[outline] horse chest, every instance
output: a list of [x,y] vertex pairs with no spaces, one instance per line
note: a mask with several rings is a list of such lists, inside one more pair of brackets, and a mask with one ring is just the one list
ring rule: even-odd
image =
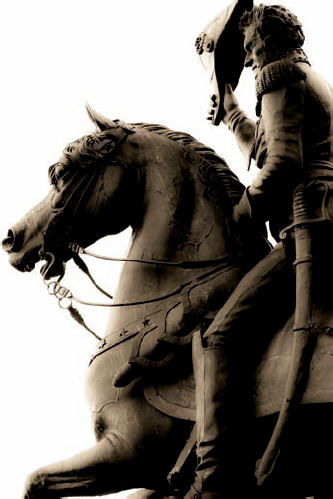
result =
[[119,401],[119,389],[113,386],[113,378],[118,371],[129,358],[133,348],[133,340],[140,334],[148,333],[157,326],[149,322],[140,321],[119,329],[108,335],[100,341],[94,354],[91,359],[86,377],[86,397],[89,405],[92,412],[99,412],[107,404],[117,404]]
[[[128,360],[138,355],[148,358],[154,351],[160,339],[180,345],[184,345],[191,341],[191,336],[197,325],[203,318],[208,316],[213,317],[215,312],[227,298],[239,279],[242,268],[238,265],[229,265],[217,268],[180,287],[174,295],[154,306],[153,311],[112,332],[102,340],[92,358],[87,375],[87,398],[92,411],[100,411],[104,404],[117,403],[119,396],[119,391],[113,385],[113,379],[116,374]],[[141,314],[151,309],[143,307]],[[140,307],[135,312],[139,313]]]

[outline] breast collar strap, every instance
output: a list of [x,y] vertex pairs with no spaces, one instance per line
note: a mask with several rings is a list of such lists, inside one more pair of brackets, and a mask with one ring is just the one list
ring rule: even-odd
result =
[[[177,262],[153,260],[139,260],[122,258],[118,258],[96,255],[76,245],[76,249],[83,250],[85,254],[106,260],[115,261],[131,262],[147,264],[175,266],[183,268],[198,268],[213,267],[202,275],[180,285],[169,293],[150,299],[124,303],[97,303],[84,300],[78,298],[67,288],[60,283],[64,276],[64,273],[55,280],[48,282],[44,276],[43,280],[49,293],[57,298],[59,307],[63,309],[67,309],[72,317],[83,327],[100,341],[102,339],[88,327],[78,310],[72,306],[74,301],[83,305],[113,308],[118,307],[128,307],[160,302],[168,299],[180,294],[184,289],[190,285],[197,284],[219,272],[223,271],[227,268],[229,269],[240,263],[231,255],[226,255],[218,259],[212,260],[206,260],[194,262],[190,261],[181,261]],[[80,269],[86,274],[97,289],[112,300],[112,295],[108,293],[99,286],[97,284],[91,275],[87,266],[78,253],[73,253],[73,260]],[[54,261],[54,255],[50,254],[51,258],[50,266]],[[71,249],[75,246],[71,244]]]
[[94,253],[74,243],[70,243],[69,248],[73,253],[78,255],[83,254],[99,259],[110,261],[119,262],[129,262],[152,265],[165,266],[181,268],[186,269],[190,269],[203,268],[213,266],[235,258],[228,254],[223,256],[216,259],[200,260],[195,261],[193,260],[185,260],[175,261],[161,260],[151,259],[147,260],[141,259],[132,259],[123,257],[121,258],[115,257],[111,257]]

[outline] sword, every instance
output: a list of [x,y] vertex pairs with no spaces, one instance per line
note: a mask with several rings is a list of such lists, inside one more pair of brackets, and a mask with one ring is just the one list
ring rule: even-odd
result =
[[[280,445],[294,408],[300,404],[306,387],[313,350],[314,342],[310,341],[313,326],[311,322],[312,296],[312,239],[309,227],[311,223],[329,220],[326,204],[328,192],[326,182],[322,182],[326,188],[322,206],[322,216],[314,219],[310,218],[307,207],[305,196],[305,184],[300,184],[295,190],[293,203],[294,223],[282,231],[280,235],[281,239],[285,239],[290,230],[294,230],[295,240],[295,258],[294,265],[296,272],[296,296],[295,317],[293,331],[293,346],[290,367],[286,384],[284,398],[278,419],[268,445],[262,458],[257,464],[256,476],[260,486],[272,471],[280,452]],[[306,185],[317,184],[322,183],[316,181]]]

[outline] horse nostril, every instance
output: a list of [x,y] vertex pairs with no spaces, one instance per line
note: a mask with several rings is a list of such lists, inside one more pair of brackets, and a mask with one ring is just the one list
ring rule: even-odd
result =
[[15,237],[14,233],[10,228],[8,232],[6,239],[5,237],[2,242],[2,249],[9,253],[10,252],[13,250],[14,245],[15,241]]

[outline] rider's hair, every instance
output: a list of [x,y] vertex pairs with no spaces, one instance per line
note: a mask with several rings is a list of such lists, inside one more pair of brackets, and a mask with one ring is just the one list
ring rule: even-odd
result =
[[267,5],[262,4],[254,7],[251,12],[245,12],[240,21],[240,30],[244,33],[246,28],[250,26],[256,30],[264,44],[264,49],[270,62],[277,60],[286,52],[290,50],[302,47],[305,39],[301,24],[295,15],[283,6],[279,5]]

